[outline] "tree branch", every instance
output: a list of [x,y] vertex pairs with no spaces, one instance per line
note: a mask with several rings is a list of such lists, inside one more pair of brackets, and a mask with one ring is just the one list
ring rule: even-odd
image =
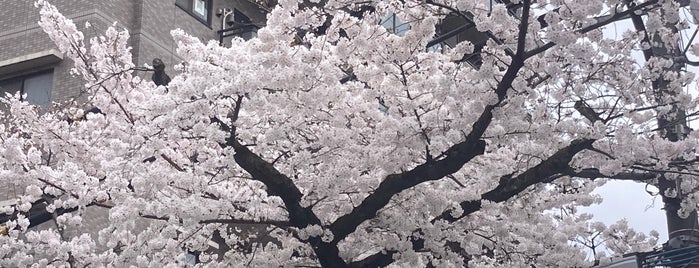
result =
[[[232,137],[228,142],[233,144],[235,152],[234,158],[237,164],[251,175],[253,179],[264,183],[267,189],[268,194],[280,197],[284,203],[288,211],[291,225],[298,228],[304,228],[310,225],[317,225],[322,226],[322,223],[312,210],[313,209],[301,206],[300,202],[303,195],[290,178],[276,170],[273,165],[251,151]],[[340,256],[338,247],[334,244],[324,242],[320,237],[316,236],[308,239],[309,244],[312,246],[320,262],[323,267],[344,267],[348,266]]]
[[[350,213],[340,217],[329,226],[334,236],[332,243],[336,244],[354,231],[363,222],[374,217],[380,208],[385,207],[393,196],[405,190],[427,181],[438,180],[456,172],[477,155],[483,154],[486,144],[481,138],[491,122],[493,117],[493,110],[506,99],[507,92],[516,78],[519,71],[524,65],[524,44],[521,44],[506,72],[495,90],[498,99],[495,104],[485,106],[483,111],[477,120],[473,123],[471,131],[463,142],[453,145],[440,155],[446,157],[436,161],[430,161],[405,172],[388,175],[379,185],[377,189],[363,200],[361,204],[353,209]],[[528,28],[528,15],[521,19],[519,38],[525,39]],[[526,0],[522,11],[528,14],[530,2]]]
[[[514,196],[520,193],[530,186],[537,183],[546,182],[553,176],[571,171],[569,163],[576,154],[586,149],[592,148],[592,144],[596,140],[588,139],[578,139],[573,141],[567,146],[559,150],[544,161],[515,177],[509,175],[501,177],[500,183],[496,188],[481,195],[481,199],[460,202],[460,206],[463,213],[459,216],[452,216],[454,210],[450,209],[445,211],[430,222],[433,223],[442,220],[449,222],[454,222],[481,209],[481,205],[484,200],[498,203],[505,201]],[[353,267],[371,267],[361,265],[367,263],[370,265],[374,263],[391,263],[394,252],[390,251],[376,253],[368,257],[363,260],[352,262]],[[424,238],[416,238],[413,244],[414,246],[424,245]],[[588,170],[587,173],[580,172],[581,175],[593,175],[592,170]],[[414,248],[414,250],[419,250],[419,248]]]
[[333,243],[337,243],[356,230],[361,223],[376,216],[377,211],[387,205],[391,198],[395,195],[405,190],[427,181],[437,180],[456,172],[466,163],[474,157],[483,153],[486,145],[484,140],[479,140],[473,143],[466,141],[462,142],[451,147],[445,153],[446,157],[436,161],[425,163],[403,173],[388,175],[379,185],[377,189],[363,200],[361,204],[353,209],[350,213],[340,217],[334,222],[329,227],[333,234],[334,238]]
[[614,175],[606,175],[601,173],[598,169],[594,168],[589,168],[576,171],[571,168],[563,174],[573,177],[586,178],[591,179],[608,178],[617,180],[644,181],[651,180],[657,177],[657,175],[652,173],[636,173],[628,172],[618,173]]
[[520,21],[517,44],[517,49],[514,57],[520,60],[523,61],[526,53],[525,43],[526,45],[526,37],[528,30],[529,16],[530,16],[529,12],[530,10],[531,0],[524,0],[523,3],[522,12],[522,16]]
[[167,162],[174,168],[178,171],[180,172],[184,172],[185,170],[176,163],[170,158],[166,155],[165,154],[161,154],[161,157]]
[[[626,10],[627,11],[620,12],[613,15],[606,20],[601,21],[575,31],[580,34],[583,34],[607,25],[614,22],[624,19],[631,14],[637,11],[657,3],[659,0],[653,0],[635,6]],[[549,42],[526,53],[525,58],[530,58],[551,48],[557,44],[553,42]]]
[[550,177],[561,173],[570,172],[569,163],[575,155],[583,150],[591,148],[592,144],[595,140],[591,139],[579,139],[573,141],[567,146],[559,150],[551,156],[542,162],[515,177],[509,175],[501,177],[500,182],[496,188],[481,195],[481,199],[461,202],[460,206],[463,211],[462,215],[456,217],[452,215],[453,210],[447,210],[430,222],[434,222],[441,220],[445,220],[449,222],[454,222],[480,209],[482,200],[499,203],[507,200],[523,191],[530,186],[544,181]]

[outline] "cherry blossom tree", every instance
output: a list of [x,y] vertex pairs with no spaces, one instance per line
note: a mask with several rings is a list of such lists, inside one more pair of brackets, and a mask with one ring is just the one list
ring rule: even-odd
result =
[[[575,213],[575,207],[601,202],[592,191],[610,179],[658,184],[660,177],[682,185],[661,194],[682,200],[678,215],[687,216],[697,208],[697,161],[695,153],[699,134],[689,133],[686,139],[670,142],[656,119],[663,118],[693,118],[698,101],[683,89],[695,80],[692,73],[671,68],[675,61],[655,55],[641,62],[632,55],[657,43],[676,44],[678,33],[669,29],[680,22],[674,1],[515,1],[490,7],[488,1],[279,1],[267,16],[267,25],[251,40],[234,39],[228,48],[215,41],[204,43],[180,30],[173,31],[181,61],[167,88],[137,77],[128,45],[128,32],[110,27],[103,36],[89,40],[53,6],[40,0],[41,26],[74,64],[74,73],[84,78],[88,103],[43,113],[16,97],[7,99],[8,111],[0,131],[0,178],[27,189],[14,206],[4,206],[0,212],[10,216],[0,237],[0,266],[59,265],[89,266],[112,265],[160,266],[181,264],[187,252],[198,253],[198,263],[215,266],[375,267],[380,266],[558,267],[589,266],[594,259],[587,252],[604,242],[614,255],[651,249],[658,237],[636,233],[623,221],[609,227],[592,222],[589,215]],[[475,23],[489,39],[479,53],[483,63],[475,69],[462,59],[477,49],[467,40],[452,47],[426,48],[442,18],[450,14]],[[97,207],[108,211],[110,221],[96,234],[65,235],[61,230],[82,228],[84,210]],[[644,31],[628,31],[613,40],[601,33],[603,26],[641,14],[647,16]],[[35,230],[27,212],[40,206],[55,219],[58,229]],[[392,14],[411,27],[399,36],[377,23]],[[84,113],[88,107],[97,107],[102,113]],[[663,92],[658,92],[657,81],[664,81]],[[79,114],[84,120],[65,120]]]

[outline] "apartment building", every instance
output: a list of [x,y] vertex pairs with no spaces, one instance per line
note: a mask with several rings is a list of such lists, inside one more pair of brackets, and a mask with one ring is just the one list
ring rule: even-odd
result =
[[[225,43],[235,36],[250,38],[255,36],[256,29],[263,26],[268,8],[253,1],[241,0],[48,0],[65,16],[73,21],[88,39],[102,34],[110,26],[128,30],[131,36],[130,42],[134,62],[139,66],[152,63],[154,58],[159,58],[166,64],[166,73],[173,73],[172,67],[181,61],[175,53],[176,45],[169,31],[179,28],[203,40],[220,40]],[[79,96],[85,82],[69,73],[73,63],[63,56],[39,25],[39,11],[32,0],[0,0],[3,7],[0,11],[0,94],[22,92],[28,102],[39,105],[44,109],[50,109],[55,104],[84,101],[86,96]],[[89,208],[87,212],[91,214],[83,224],[85,230],[70,230],[71,234],[94,233],[108,223],[107,212],[99,208]],[[0,207],[16,205],[17,197],[23,193],[24,187],[16,182],[0,181]],[[37,228],[56,228],[50,216],[42,206],[37,206],[29,212],[31,224]],[[0,225],[13,216],[0,213]],[[152,72],[139,72],[140,77],[150,79]],[[85,28],[87,21],[91,27]]]
[[[219,39],[218,30],[232,26],[235,21],[246,21],[259,27],[263,25],[266,12],[264,7],[246,0],[51,0],[50,2],[75,23],[88,39],[104,32],[106,28],[112,25],[129,31],[131,35],[130,43],[135,63],[140,66],[146,63],[150,64],[154,58],[161,58],[169,70],[179,61],[174,52],[176,45],[170,34],[171,29],[179,28],[203,40]],[[0,11],[0,87],[3,93],[20,91],[27,95],[27,101],[44,106],[68,101],[75,97],[83,85],[79,78],[74,77],[69,74],[72,63],[64,58],[44,32],[38,27],[39,13],[32,0],[2,0],[3,7]],[[255,34],[253,26],[249,31],[236,33],[242,36],[250,37]],[[218,13],[227,13],[225,18],[215,15]],[[91,28],[84,28],[85,22],[89,22]]]

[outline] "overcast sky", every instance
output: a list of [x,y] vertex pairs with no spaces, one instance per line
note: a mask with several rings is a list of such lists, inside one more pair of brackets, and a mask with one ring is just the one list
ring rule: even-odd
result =
[[[645,189],[645,184],[628,181],[610,181],[604,186],[596,190],[595,193],[600,194],[604,199],[603,203],[599,205],[594,205],[588,208],[583,208],[579,211],[594,214],[596,220],[603,222],[608,225],[612,224],[625,217],[631,226],[636,230],[648,233],[652,230],[658,231],[660,235],[659,244],[667,241],[667,228],[664,210],[662,210],[663,204],[660,196],[652,197]],[[647,189],[654,191],[658,189],[651,186]]]

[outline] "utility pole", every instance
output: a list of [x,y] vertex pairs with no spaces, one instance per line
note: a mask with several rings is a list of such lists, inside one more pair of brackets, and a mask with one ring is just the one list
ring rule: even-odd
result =
[[[699,226],[697,218],[697,212],[693,211],[685,218],[680,217],[678,213],[683,196],[681,192],[682,176],[669,180],[664,174],[658,177],[658,185],[663,202],[666,216],[668,235],[668,241],[665,245],[665,250],[675,250],[699,245]],[[677,142],[687,137],[689,130],[686,118],[686,112],[676,104],[673,104],[673,97],[677,94],[663,74],[651,83],[657,105],[671,105],[671,111],[666,114],[658,115],[657,123],[663,137],[672,142]],[[667,46],[658,33],[650,33],[646,31],[640,16],[634,14],[631,18],[637,31],[645,33],[645,41],[650,43],[651,48],[643,51],[647,61],[653,58],[659,58],[674,63],[664,71],[672,73],[681,73],[684,62],[677,59],[684,59],[683,50],[677,43],[672,47]],[[679,21],[679,12],[663,10],[660,12],[665,16],[666,22],[665,26],[674,34],[678,34],[678,30],[675,26]],[[699,267],[699,261],[694,261],[691,265],[681,267]],[[631,6],[633,1],[627,0],[627,5]],[[673,196],[667,196],[671,192],[677,193]]]

